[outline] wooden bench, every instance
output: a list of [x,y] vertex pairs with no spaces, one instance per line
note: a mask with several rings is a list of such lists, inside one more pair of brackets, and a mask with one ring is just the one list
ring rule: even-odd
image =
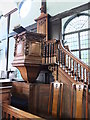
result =
[[11,90],[12,86],[3,86],[5,87],[0,87],[0,104],[1,104],[5,103],[10,104],[10,98]]
[[42,120],[46,120],[42,118],[33,114],[26,112],[11,106],[6,104],[3,104],[2,109],[2,119],[9,120],[7,119],[13,120],[11,119],[17,120],[18,119],[19,120],[23,118],[25,120],[29,119],[27,120],[34,120],[32,119],[37,120],[37,119]]
[[30,91],[29,93],[30,85],[28,83],[22,82],[13,82],[12,85],[11,98],[11,105],[15,107],[23,110],[28,112],[29,98]]

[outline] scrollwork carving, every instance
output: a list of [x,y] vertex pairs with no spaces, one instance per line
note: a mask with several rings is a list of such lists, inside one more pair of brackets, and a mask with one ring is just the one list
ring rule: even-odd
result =
[[39,41],[40,43],[45,37],[46,36],[41,34],[29,32],[26,32],[24,33],[19,34],[14,37],[15,39],[15,43],[14,56],[16,56],[17,52],[16,54],[18,44],[22,42],[23,42],[23,49],[24,51],[23,50],[24,55],[29,55],[29,49],[30,45],[28,44],[31,44],[30,41],[37,42]]
[[46,18],[43,19],[39,21],[39,25],[42,25],[46,23]]
[[25,55],[29,55],[29,43],[30,42],[26,41],[24,43],[24,53]]

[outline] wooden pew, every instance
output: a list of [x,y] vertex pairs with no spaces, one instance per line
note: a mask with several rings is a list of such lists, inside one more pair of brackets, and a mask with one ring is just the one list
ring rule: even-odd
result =
[[15,107],[23,110],[28,112],[29,98],[29,93],[30,95],[29,89],[30,91],[30,84],[23,82],[13,82],[12,84],[12,88],[11,95],[12,93],[11,98],[11,105]]
[[[58,118],[61,118],[62,110],[62,104],[63,90],[63,83],[61,83],[57,81],[54,82],[53,81],[50,85],[50,91],[49,96],[48,109],[48,115],[50,112],[50,108],[52,108],[51,115],[52,113],[52,117],[60,119]],[[52,98],[53,98],[53,99],[52,100]],[[59,112],[59,113],[58,114],[58,112]]]
[[18,120],[17,119],[19,120],[23,118],[23,120],[28,120],[26,119],[30,120],[34,120],[32,119],[37,120],[37,119],[42,120],[46,120],[42,118],[33,114],[26,112],[11,106],[6,104],[3,104],[2,109],[2,119],[8,119],[12,120],[14,117],[14,120]]
[[12,86],[3,86],[5,87],[0,87],[0,104],[1,104],[5,103],[10,104],[10,98],[11,90]]

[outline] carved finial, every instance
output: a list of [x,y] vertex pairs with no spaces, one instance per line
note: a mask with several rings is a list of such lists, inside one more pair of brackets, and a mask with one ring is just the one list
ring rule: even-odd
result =
[[44,6],[41,6],[40,11],[41,9],[41,13],[44,13]]

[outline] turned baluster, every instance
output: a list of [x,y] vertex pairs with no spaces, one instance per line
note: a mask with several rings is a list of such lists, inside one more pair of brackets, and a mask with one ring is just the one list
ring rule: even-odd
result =
[[62,49],[60,49],[60,66],[61,68],[62,60]]
[[51,64],[53,60],[52,59],[53,55],[53,51],[52,44],[51,42]]
[[64,54],[63,50],[62,52],[62,67],[64,67],[65,63]]
[[50,44],[50,64],[51,62],[51,42]]
[[81,80],[81,64],[80,66],[80,82]]
[[85,72],[84,74],[85,69],[83,67],[83,84],[85,80]]
[[6,113],[6,120],[8,120],[8,113]]
[[41,43],[41,54],[42,58],[44,54],[44,49],[43,49],[44,47],[44,43]]
[[74,59],[73,61],[73,79],[74,77]]
[[48,50],[47,52],[48,47],[46,43],[46,63],[47,65],[47,60],[48,52]]
[[74,78],[76,81],[76,71],[77,71],[76,60],[74,63]]
[[49,42],[47,48],[48,49],[47,52],[47,61],[49,64]]
[[54,43],[52,43],[52,54],[54,58]]
[[77,81],[79,76],[78,67],[78,62],[77,64]]
[[80,81],[80,64],[77,65],[79,65],[78,68],[79,66],[78,71],[78,81]]
[[45,64],[46,62],[46,43],[45,45]]
[[63,50],[61,50],[61,64],[63,68]]
[[15,118],[14,116],[14,120],[17,120],[16,116]]
[[13,117],[10,113],[10,120],[12,120]]
[[78,64],[77,62],[76,74],[76,82],[78,78]]
[[68,56],[68,69],[69,67],[69,54]]
[[52,57],[54,63],[54,43],[52,43]]
[[64,65],[64,52],[62,50],[62,69]]
[[[70,58],[70,72],[71,70],[71,64],[72,58]],[[71,76],[71,73],[70,74]]]
[[[54,58],[56,55],[56,43],[54,43]],[[55,62],[56,62],[56,61],[55,60]]]
[[86,69],[86,83],[88,86],[88,71]]
[[66,57],[68,57],[67,60],[67,68],[66,66],[67,69],[67,73],[69,69],[69,55]]
[[63,52],[63,62],[65,63],[63,63],[66,69],[66,53]]
[[60,47],[58,43],[58,65],[60,62]]
[[81,65],[81,80],[83,83],[83,67]]

